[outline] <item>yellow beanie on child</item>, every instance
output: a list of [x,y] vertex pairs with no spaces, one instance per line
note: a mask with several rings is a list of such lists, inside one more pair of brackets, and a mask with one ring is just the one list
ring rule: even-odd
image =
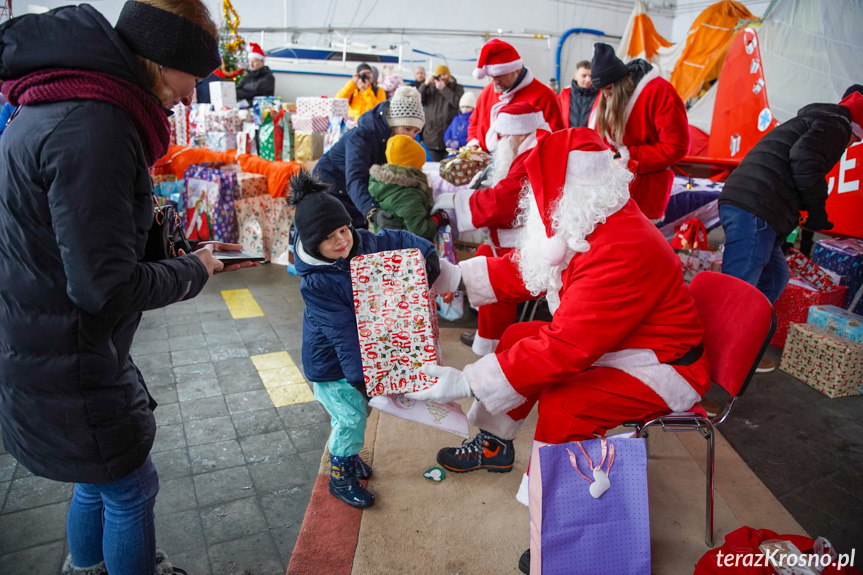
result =
[[421,169],[425,162],[426,157],[426,153],[422,146],[415,140],[405,135],[399,134],[389,138],[387,142],[386,151],[387,162],[391,164],[402,166],[411,166]]

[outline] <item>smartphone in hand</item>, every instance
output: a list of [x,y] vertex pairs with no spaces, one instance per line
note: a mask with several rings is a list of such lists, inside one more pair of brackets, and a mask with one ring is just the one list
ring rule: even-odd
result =
[[244,250],[240,251],[214,251],[213,256],[227,266],[228,265],[246,262],[264,262],[265,258],[257,253]]

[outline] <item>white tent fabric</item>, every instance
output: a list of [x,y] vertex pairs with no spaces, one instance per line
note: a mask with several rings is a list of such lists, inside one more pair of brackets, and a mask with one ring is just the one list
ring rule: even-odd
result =
[[689,124],[699,129],[709,135],[710,133],[718,84],[721,79],[716,83],[689,109],[687,113]]
[[863,0],[775,0],[765,13],[764,21],[758,31],[762,63],[770,108],[776,118],[782,122],[794,117],[800,108],[812,102],[837,102],[847,87],[856,83],[863,83]]
[[686,40],[682,41],[667,47],[660,46],[657,50],[656,55],[652,58],[648,59],[644,51],[633,57],[628,56],[627,50],[632,40],[633,27],[637,16],[643,14],[647,14],[648,8],[645,0],[636,0],[633,11],[630,16],[627,27],[623,35],[617,50],[617,55],[625,62],[640,58],[648,60],[653,65],[658,68],[662,77],[669,81],[674,68],[683,52],[686,45]]

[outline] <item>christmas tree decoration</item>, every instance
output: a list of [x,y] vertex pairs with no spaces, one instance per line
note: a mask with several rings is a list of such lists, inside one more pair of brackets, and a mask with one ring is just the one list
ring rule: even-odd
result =
[[239,16],[229,0],[223,0],[223,19],[219,32],[219,49],[222,60],[221,76],[236,82],[241,78],[247,65],[247,57],[245,49],[245,40],[239,35],[238,30],[240,22]]

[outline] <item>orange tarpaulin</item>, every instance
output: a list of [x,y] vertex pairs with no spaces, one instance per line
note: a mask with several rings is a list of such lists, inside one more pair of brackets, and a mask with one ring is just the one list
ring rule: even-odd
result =
[[216,152],[203,148],[193,148],[178,146],[171,146],[167,154],[156,163],[156,168],[172,174],[178,178],[183,178],[185,171],[190,165],[209,162],[238,163],[243,171],[266,176],[268,191],[272,197],[287,196],[290,178],[304,166],[295,162],[271,162],[254,155],[236,155],[236,150],[225,152]]
[[646,12],[646,6],[642,0],[638,0],[629,26],[624,36],[624,41],[621,45],[626,45],[626,61],[637,58],[643,58],[649,61],[653,59],[660,47],[668,47],[673,45],[657,32],[651,19]]
[[699,15],[691,27],[683,51],[672,72],[670,81],[684,101],[697,95],[704,83],[717,79],[726,52],[735,34],[735,29],[739,20],[755,20],[755,18],[743,4],[734,0],[725,0],[709,7]]

